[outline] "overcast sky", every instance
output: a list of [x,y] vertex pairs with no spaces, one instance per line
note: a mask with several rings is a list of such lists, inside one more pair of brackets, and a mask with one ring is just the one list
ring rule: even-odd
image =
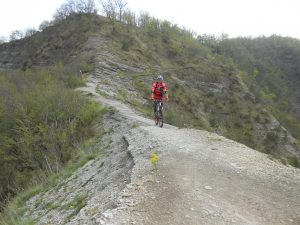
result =
[[[300,0],[180,0],[127,0],[129,8],[137,12],[142,11],[147,11],[153,16],[160,19],[166,19],[181,26],[194,30],[199,34],[208,33],[217,35],[223,33],[229,34],[229,37],[244,36],[251,36],[255,37],[261,35],[268,36],[272,34],[279,34],[283,36],[290,36],[300,39]],[[21,30],[31,27],[37,28],[42,21],[51,19],[55,11],[65,0],[0,0],[0,37],[4,36],[8,37],[11,32],[16,29]]]

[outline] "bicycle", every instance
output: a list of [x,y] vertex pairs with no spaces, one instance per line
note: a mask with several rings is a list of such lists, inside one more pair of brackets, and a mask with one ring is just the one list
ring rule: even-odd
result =
[[164,120],[163,119],[163,101],[161,100],[155,100],[155,103],[156,111],[154,116],[155,124],[160,127],[163,127]]

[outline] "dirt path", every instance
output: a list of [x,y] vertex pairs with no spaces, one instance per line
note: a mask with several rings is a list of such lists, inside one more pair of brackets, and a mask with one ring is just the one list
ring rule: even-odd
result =
[[[153,121],[138,115],[125,105],[117,101],[106,99],[98,95],[95,91],[97,84],[97,79],[90,78],[89,86],[83,89],[88,92],[94,94],[97,99],[103,103],[114,107],[127,119],[134,123],[138,122],[140,126],[129,131],[124,135],[128,143],[128,149],[133,157],[134,165],[131,175],[131,182],[118,196],[116,208],[106,210],[92,223],[85,224],[150,224],[163,225],[176,224],[180,225],[187,224],[261,224],[265,225],[286,224],[300,225],[300,170],[292,168],[270,160],[267,156],[238,143],[217,135],[204,131],[180,129],[167,125],[162,128],[155,127]],[[157,150],[159,157],[159,171],[153,171],[149,158],[150,154],[153,149]]]

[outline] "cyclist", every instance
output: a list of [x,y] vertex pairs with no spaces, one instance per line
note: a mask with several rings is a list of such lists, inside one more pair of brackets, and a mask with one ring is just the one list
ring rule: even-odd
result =
[[154,102],[154,106],[153,104],[154,109],[154,113],[156,112],[157,104],[159,101],[163,102],[164,98],[168,101],[169,99],[168,97],[166,84],[163,81],[163,76],[159,74],[157,77],[156,82],[153,83],[151,91],[151,98]]

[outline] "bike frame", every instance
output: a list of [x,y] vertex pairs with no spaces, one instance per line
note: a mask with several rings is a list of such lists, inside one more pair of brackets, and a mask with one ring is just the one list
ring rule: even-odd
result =
[[163,100],[155,100],[156,111],[155,114],[155,124],[160,126],[161,128],[163,125]]

